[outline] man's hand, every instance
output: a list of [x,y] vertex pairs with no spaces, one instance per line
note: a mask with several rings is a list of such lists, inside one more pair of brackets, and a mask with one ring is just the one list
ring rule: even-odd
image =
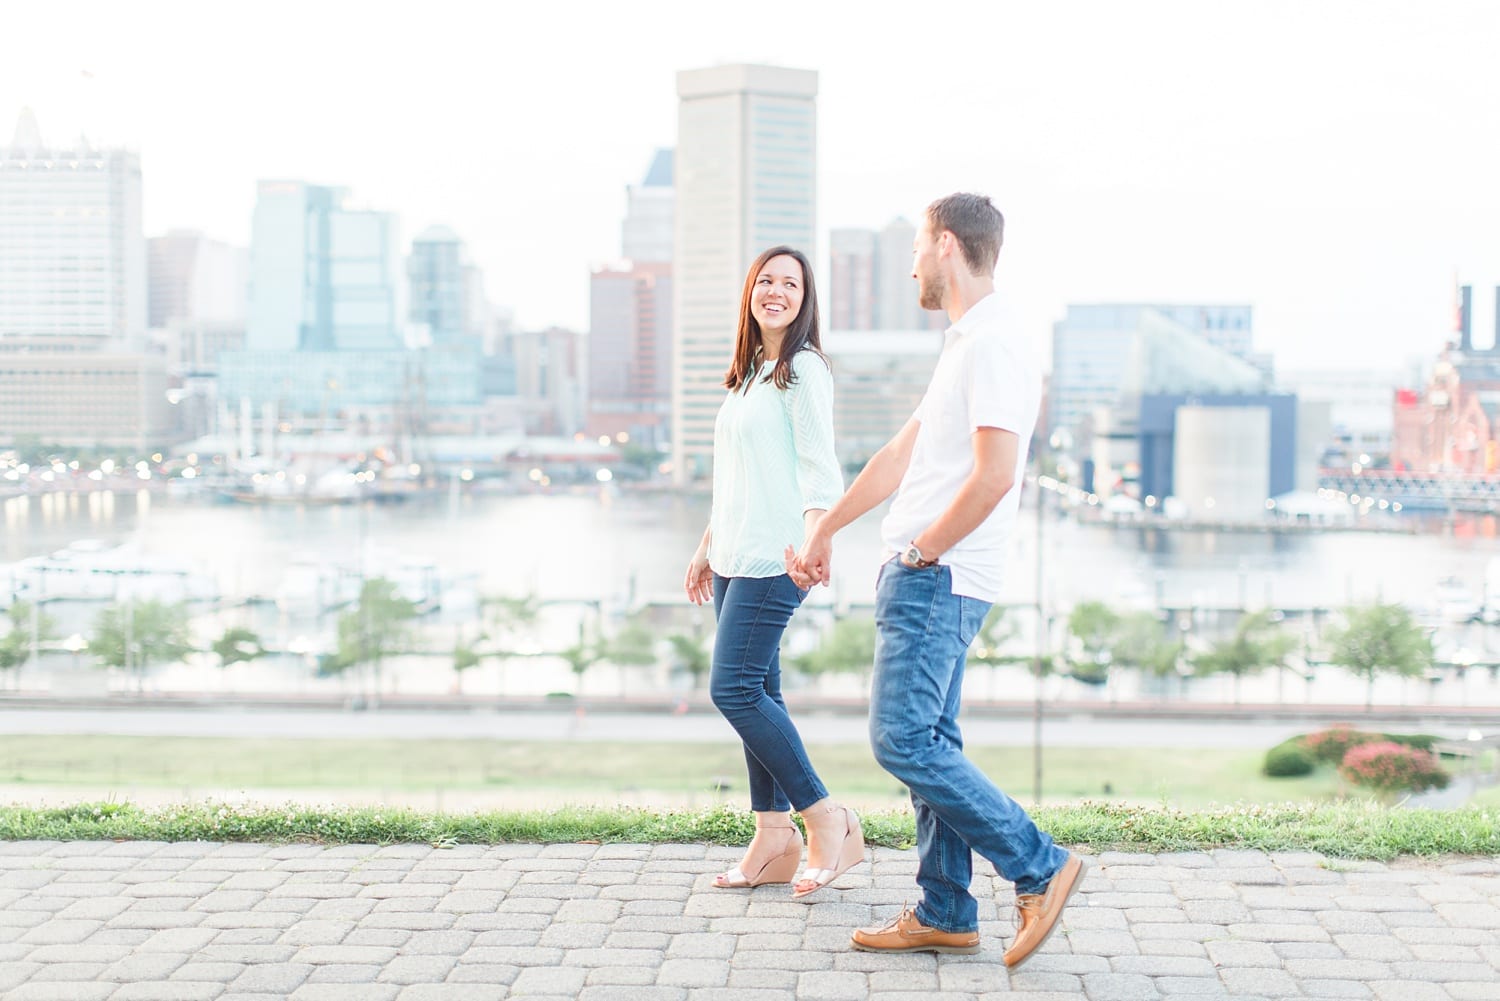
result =
[[799,571],[814,583],[829,584],[831,576],[832,541],[820,532],[814,530],[807,538],[801,551],[793,557],[789,546],[787,551],[789,568],[794,562]]
[[784,550],[784,559],[787,574],[798,588],[804,590],[809,590],[816,582],[805,570],[799,560],[793,547],[789,544]]

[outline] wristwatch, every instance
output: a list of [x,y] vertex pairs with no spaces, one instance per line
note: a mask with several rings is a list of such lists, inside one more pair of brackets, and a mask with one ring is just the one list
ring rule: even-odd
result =
[[900,558],[902,563],[910,568],[923,569],[937,565],[938,559],[925,559],[921,551],[913,540]]

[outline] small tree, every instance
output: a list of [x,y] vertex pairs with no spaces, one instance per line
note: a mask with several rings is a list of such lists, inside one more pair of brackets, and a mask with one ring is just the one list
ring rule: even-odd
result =
[[463,673],[479,664],[482,656],[471,645],[460,642],[455,645],[453,657],[453,667],[456,675],[458,692],[462,695]]
[[1346,609],[1346,625],[1341,629],[1335,628],[1329,638],[1329,660],[1366,680],[1366,709],[1372,709],[1375,677],[1381,673],[1389,673],[1404,677],[1421,676],[1431,667],[1433,660],[1432,642],[1427,632],[1413,621],[1409,612],[1401,605],[1378,603],[1372,605]]
[[798,669],[810,674],[824,674],[857,673],[866,681],[873,669],[876,640],[876,625],[873,618],[864,615],[837,619],[816,648],[797,659],[795,663]]
[[583,679],[588,670],[603,659],[601,645],[595,640],[589,637],[585,624],[580,623],[578,641],[566,648],[557,652],[558,656],[566,662],[576,679],[576,693],[581,694]]
[[219,660],[221,668],[227,668],[237,663],[248,662],[260,658],[265,652],[258,635],[253,631],[244,627],[231,627],[226,630],[221,637],[212,643],[211,648]]
[[1233,698],[1236,705],[1240,703],[1240,688],[1242,678],[1283,662],[1296,647],[1296,639],[1278,629],[1269,611],[1261,611],[1242,617],[1231,637],[1214,644],[1211,649],[1194,657],[1195,671],[1205,674],[1224,673],[1233,676]]
[[621,695],[625,694],[624,669],[633,666],[648,666],[656,663],[656,635],[644,621],[633,620],[619,632],[602,643],[599,652],[601,659],[615,665],[621,669]]
[[1159,679],[1177,675],[1177,667],[1186,645],[1180,640],[1169,637],[1168,630],[1154,613],[1143,611],[1130,613],[1120,618],[1112,653],[1112,663],[1135,668]]
[[356,607],[340,616],[338,623],[338,645],[335,654],[326,660],[322,669],[323,673],[339,674],[352,667],[367,665],[373,677],[373,698],[378,701],[381,685],[383,663],[386,658],[403,650],[407,641],[407,623],[418,614],[415,603],[401,596],[395,583],[385,578],[374,578],[364,582]]
[[696,629],[691,633],[674,633],[667,638],[671,648],[674,661],[690,674],[694,689],[701,688],[704,680],[709,676],[712,666],[712,653],[700,631]]
[[1100,601],[1086,601],[1075,606],[1069,616],[1068,631],[1082,650],[1083,657],[1072,658],[1072,676],[1088,684],[1102,685],[1107,682],[1114,641],[1120,627],[1120,617]]
[[55,631],[54,620],[28,602],[15,601],[7,611],[8,630],[0,639],[0,671],[14,671],[18,680],[20,669],[29,661],[34,644],[38,646],[51,640]]
[[110,605],[100,613],[88,645],[89,653],[102,665],[129,669],[136,675],[137,691],[143,691],[145,674],[151,665],[178,661],[194,650],[189,638],[188,615],[185,604],[169,604],[154,600]]
[[[520,597],[498,596],[486,598],[481,601],[482,614],[487,623],[486,632],[480,636],[479,642],[492,644],[491,649],[475,654],[481,658],[488,656],[496,659],[499,665],[499,690],[503,697],[505,686],[505,666],[511,658],[523,655],[519,648],[535,628],[540,617],[541,603],[533,593]],[[537,650],[527,650],[524,655],[536,655]]]

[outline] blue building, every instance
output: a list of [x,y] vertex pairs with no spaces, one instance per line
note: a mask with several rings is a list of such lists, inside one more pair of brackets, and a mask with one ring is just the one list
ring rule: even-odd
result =
[[1236,305],[1070,304],[1063,320],[1054,325],[1052,374],[1049,389],[1048,429],[1079,433],[1103,409],[1132,404],[1135,397],[1150,393],[1207,391],[1228,392],[1257,392],[1268,383],[1267,363],[1252,354],[1253,307]]
[[346,189],[312,185],[299,181],[261,181],[258,187],[250,253],[250,291],[246,339],[247,351],[317,351],[392,350],[402,348],[405,317],[397,219],[395,214],[346,208]]
[[1255,506],[1267,499],[1292,491],[1296,486],[1298,447],[1297,427],[1298,403],[1295,394],[1275,393],[1245,393],[1241,394],[1156,394],[1141,397],[1138,424],[1140,496],[1159,498],[1176,495],[1178,491],[1174,479],[1177,445],[1176,434],[1179,411],[1184,407],[1207,408],[1253,408],[1266,410],[1269,415],[1269,444],[1266,474],[1269,491],[1265,497],[1250,498]]
[[[250,292],[245,349],[221,354],[219,397],[234,405],[246,399],[256,404],[272,402],[283,415],[334,415],[348,409],[403,407],[414,413],[437,407],[477,405],[483,397],[479,345],[463,340],[461,330],[419,350],[407,348],[406,274],[402,266],[397,218],[395,214],[347,207],[347,190],[292,181],[262,181],[258,188],[250,255]],[[445,288],[432,297],[445,334],[450,314],[464,315],[462,298],[454,305]],[[437,259],[447,260],[446,240],[433,244],[433,272],[447,274]],[[461,262],[461,245],[453,238],[453,249]]]
[[447,226],[432,226],[414,237],[407,265],[410,295],[408,317],[412,323],[427,329],[432,344],[436,346],[463,345],[477,350],[483,341],[483,325],[487,307],[480,270],[470,262],[464,242]]

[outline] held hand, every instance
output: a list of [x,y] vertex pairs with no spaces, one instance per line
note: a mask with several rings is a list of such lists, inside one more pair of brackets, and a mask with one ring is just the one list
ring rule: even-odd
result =
[[814,582],[827,586],[831,578],[831,562],[832,550],[831,541],[816,532],[807,538],[801,551],[795,558],[800,570]]
[[787,573],[797,587],[802,590],[809,590],[816,582],[803,568],[792,545],[788,545],[785,550],[784,555],[785,564]]
[[689,600],[697,606],[713,601],[713,572],[706,556],[696,552],[688,566],[685,577],[685,588]]

